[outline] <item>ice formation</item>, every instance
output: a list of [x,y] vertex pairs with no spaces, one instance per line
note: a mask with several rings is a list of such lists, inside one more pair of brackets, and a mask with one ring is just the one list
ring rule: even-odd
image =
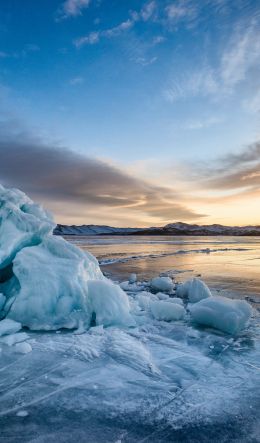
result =
[[215,328],[227,333],[236,334],[242,330],[247,324],[252,313],[251,307],[245,300],[233,300],[220,296],[212,296],[211,298],[204,299],[190,307],[191,316],[193,321],[197,323]]
[[50,215],[39,206],[35,204],[21,191],[14,189],[6,189],[1,186],[0,191],[1,210],[0,239],[0,318],[12,319],[34,330],[53,330],[61,328],[76,328],[82,322],[87,329],[93,321],[108,324],[129,324],[130,319],[128,299],[126,295],[104,277],[95,258],[90,254],[82,251],[62,238],[55,237],[52,233],[54,224]]
[[19,323],[10,319],[2,319],[4,320],[0,321],[0,337],[5,335],[17,333],[21,328],[21,323]]
[[184,298],[188,298],[189,302],[192,303],[196,303],[203,299],[210,297],[211,297],[211,293],[209,289],[203,281],[198,278],[195,277],[178,286],[177,289],[176,293],[178,297]]
[[151,280],[151,287],[156,291],[169,292],[173,290],[174,286],[172,279],[169,277],[156,277]]
[[179,304],[175,303],[170,303],[166,301],[152,301],[150,304],[150,308],[153,316],[158,320],[171,321],[175,320],[179,320],[183,318],[185,314],[185,310],[184,307]]

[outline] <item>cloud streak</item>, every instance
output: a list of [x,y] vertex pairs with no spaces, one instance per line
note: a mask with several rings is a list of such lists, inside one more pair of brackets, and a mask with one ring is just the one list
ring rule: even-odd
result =
[[157,6],[156,2],[153,0],[152,1],[145,3],[143,7],[139,12],[135,11],[132,11],[129,18],[115,26],[109,29],[96,31],[80,37],[74,40],[74,44],[78,49],[85,45],[91,45],[95,44],[99,42],[101,38],[110,38],[118,36],[127,31],[133,28],[135,24],[141,21],[146,22],[152,18],[156,11]]
[[90,4],[90,0],[66,0],[60,7],[57,12],[57,18],[56,18],[58,21],[66,19],[70,17],[76,17],[82,15],[82,10],[87,8]]
[[139,215],[140,221],[147,218],[157,222],[181,219],[182,220],[192,220],[200,218],[202,214],[196,213],[181,204],[180,196],[170,188],[158,186],[128,174],[124,170],[97,159],[84,156],[50,143],[44,142],[38,138],[31,135],[13,121],[0,121],[0,154],[1,158],[0,171],[0,180],[4,185],[18,187],[33,197],[42,201],[48,201],[69,206],[76,204],[84,210],[88,207],[96,212],[96,223],[100,222],[98,215],[100,209],[123,213],[126,211],[131,220],[131,214]]

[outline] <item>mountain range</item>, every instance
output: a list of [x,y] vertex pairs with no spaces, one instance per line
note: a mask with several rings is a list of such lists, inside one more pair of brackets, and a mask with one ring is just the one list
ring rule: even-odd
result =
[[177,222],[175,223],[171,223],[161,227],[135,228],[120,228],[103,225],[83,225],[79,226],[75,225],[66,225],[58,224],[54,230],[54,234],[59,235],[91,236],[100,235],[196,235],[201,236],[214,235],[255,236],[260,235],[260,226],[226,226],[218,224],[206,225],[189,224],[187,223]]

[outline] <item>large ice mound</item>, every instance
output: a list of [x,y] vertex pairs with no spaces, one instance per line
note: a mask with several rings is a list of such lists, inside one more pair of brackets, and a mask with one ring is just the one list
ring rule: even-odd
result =
[[247,324],[252,313],[252,308],[245,300],[233,300],[220,296],[212,296],[212,297],[204,299],[190,307],[191,316],[193,321],[199,324],[209,326],[231,334],[236,334],[242,330]]
[[129,323],[130,319],[128,298],[123,291],[110,283],[103,275],[96,260],[91,254],[84,252],[66,241],[61,237],[55,237],[52,233],[54,225],[52,218],[41,206],[34,204],[30,198],[20,191],[15,189],[6,189],[0,185],[0,318],[8,318],[16,321],[34,330],[53,330],[61,328],[75,328],[83,324],[85,328],[95,323],[107,325]]

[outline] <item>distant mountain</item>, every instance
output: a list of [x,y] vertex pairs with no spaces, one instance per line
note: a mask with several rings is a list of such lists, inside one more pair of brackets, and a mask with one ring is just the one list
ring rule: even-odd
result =
[[73,225],[64,225],[58,224],[54,230],[55,235],[93,236],[98,235],[197,235],[199,236],[220,235],[249,236],[260,235],[260,226],[225,226],[217,224],[209,225],[204,225],[190,224],[179,222],[168,224],[162,227],[136,228],[119,228],[102,225],[83,225],[79,226]]

